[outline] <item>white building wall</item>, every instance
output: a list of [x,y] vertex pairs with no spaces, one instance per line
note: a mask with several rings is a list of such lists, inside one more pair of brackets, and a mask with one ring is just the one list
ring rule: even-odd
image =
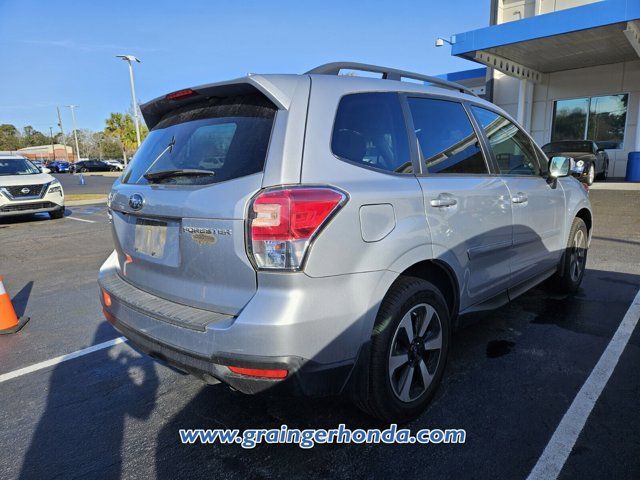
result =
[[[531,109],[531,125],[525,125],[540,146],[551,140],[554,102],[558,100],[603,95],[629,93],[629,99],[623,149],[617,150],[608,150],[611,163],[609,173],[612,177],[624,177],[628,153],[634,149],[637,122],[639,113],[638,108],[640,100],[640,59],[635,61],[557,72],[547,74],[544,83],[533,85],[533,108],[529,102],[525,103],[527,110]],[[518,80],[495,72],[494,102],[509,113],[515,118],[517,113]]]
[[498,0],[496,3],[497,12],[496,13],[496,24],[505,23],[522,19],[536,15],[544,14],[597,2],[603,0]]
[[498,0],[498,10],[496,19],[498,24],[505,23],[522,19],[532,16],[536,14],[536,0]]
[[537,14],[542,14],[576,7],[596,2],[602,0],[537,0]]

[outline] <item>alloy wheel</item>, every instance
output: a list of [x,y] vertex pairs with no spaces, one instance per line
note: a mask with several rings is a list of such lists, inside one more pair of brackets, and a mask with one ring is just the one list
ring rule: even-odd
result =
[[595,179],[595,168],[593,164],[591,164],[589,168],[588,175],[588,182],[590,186],[594,181]]
[[392,340],[388,361],[388,375],[395,396],[401,401],[407,403],[415,400],[426,392],[434,377],[440,361],[442,345],[442,327],[440,318],[434,308],[430,304],[423,303],[415,306],[407,312],[399,323]]
[[578,229],[575,233],[570,252],[570,273],[572,281],[577,282],[579,279],[585,267],[586,261],[586,237],[583,230]]

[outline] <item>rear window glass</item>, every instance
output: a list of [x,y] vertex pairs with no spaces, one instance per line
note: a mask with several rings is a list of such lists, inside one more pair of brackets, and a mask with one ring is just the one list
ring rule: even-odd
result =
[[341,99],[336,116],[331,145],[333,153],[340,158],[362,165],[397,173],[412,173],[413,169],[409,153],[407,133],[399,100],[397,95],[393,93],[364,93],[347,95]]
[[[259,94],[210,100],[190,105],[171,111],[152,129],[134,158],[123,179],[124,183],[146,184],[153,183],[190,185],[215,183],[257,173],[263,171],[274,117],[277,109],[270,101]],[[183,173],[146,179],[145,175],[174,170]]]

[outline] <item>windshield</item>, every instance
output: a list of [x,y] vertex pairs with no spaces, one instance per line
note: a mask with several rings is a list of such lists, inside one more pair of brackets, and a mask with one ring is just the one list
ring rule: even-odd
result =
[[[136,155],[123,179],[123,183],[146,184],[151,182],[188,185],[215,183],[257,173],[263,169],[276,107],[261,95],[256,94],[222,99],[218,98],[180,108],[166,115],[149,134]],[[181,170],[182,174],[155,176],[149,174]],[[201,172],[185,172],[191,170]]]
[[545,153],[577,152],[592,153],[592,143],[584,141],[563,141],[559,142],[555,142],[544,145],[542,148]]
[[25,159],[0,159],[0,176],[15,175],[23,175],[38,174],[42,172],[38,169],[35,165],[29,161]]

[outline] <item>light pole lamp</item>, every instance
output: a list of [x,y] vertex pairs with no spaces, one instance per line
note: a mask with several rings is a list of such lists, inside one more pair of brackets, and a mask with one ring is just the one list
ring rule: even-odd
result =
[[456,43],[456,39],[455,35],[450,37],[450,39],[448,39],[441,37],[436,38],[435,45],[437,47],[442,47],[446,43],[452,46]]
[[132,55],[126,55],[116,55],[117,58],[120,58],[127,62],[129,67],[130,85],[132,101],[132,106],[135,126],[136,132],[137,146],[140,147],[141,141],[139,121],[137,100],[136,99],[134,79],[133,62],[141,63],[141,61],[136,57]]
[[76,152],[78,159],[79,160],[80,160],[80,156],[79,145],[77,135],[77,129],[75,115],[75,108],[79,107],[77,105],[67,105],[68,108],[70,108],[71,112],[73,128],[75,144],[76,148]]

